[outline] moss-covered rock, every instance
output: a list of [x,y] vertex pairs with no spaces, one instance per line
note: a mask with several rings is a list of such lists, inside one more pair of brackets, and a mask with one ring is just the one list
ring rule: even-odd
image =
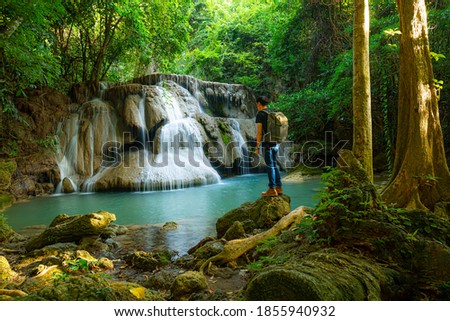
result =
[[166,265],[170,262],[171,256],[169,252],[159,252],[155,253],[142,251],[135,251],[127,255],[124,259],[129,265],[144,271],[152,271],[162,266]]
[[256,275],[247,285],[245,291],[245,298],[249,300],[300,301],[310,301],[325,300],[329,301],[344,300],[381,300],[385,298],[387,293],[392,293],[388,286],[393,284],[395,273],[378,265],[358,257],[333,251],[324,250],[317,252],[313,252],[295,264],[269,267]]
[[14,236],[14,232],[12,229],[7,223],[5,216],[1,215],[0,216],[0,243],[4,242],[9,239],[13,234]]
[[229,241],[230,240],[243,238],[245,235],[245,230],[242,222],[238,221],[235,221],[233,224],[227,231],[223,237],[224,239]]
[[197,259],[201,260],[202,259],[207,259],[223,251],[224,247],[223,243],[219,240],[213,240],[209,242],[207,242],[198,248],[193,252],[193,256]]
[[178,224],[175,222],[166,222],[161,228],[162,231],[166,231],[177,230],[178,228]]
[[178,273],[176,271],[170,270],[159,270],[153,274],[146,280],[143,283],[144,286],[150,289],[161,290],[169,290],[174,280]]
[[91,275],[69,276],[65,278],[61,278],[53,282],[53,284],[42,288],[29,297],[31,299],[40,298],[45,300],[54,301],[99,301],[103,300],[120,301],[127,301],[143,299],[146,297],[146,289],[137,284],[120,282],[110,282],[100,275],[92,274]]
[[171,287],[171,291],[172,295],[175,300],[181,300],[186,299],[195,292],[201,291],[207,288],[207,283],[206,278],[203,273],[198,272],[194,271],[188,271],[184,273],[177,276],[174,281]]
[[15,277],[17,274],[16,272],[12,270],[8,261],[4,256],[0,256],[0,281],[6,281],[11,279]]
[[221,238],[226,232],[236,221],[243,222],[250,220],[254,222],[257,228],[270,228],[282,217],[286,215],[290,212],[290,200],[289,196],[283,194],[282,196],[261,198],[253,202],[248,202],[243,204],[239,207],[228,212],[216,221],[216,227],[218,238]]

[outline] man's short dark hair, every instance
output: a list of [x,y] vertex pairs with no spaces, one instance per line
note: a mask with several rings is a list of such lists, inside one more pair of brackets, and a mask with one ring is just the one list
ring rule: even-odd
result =
[[261,96],[257,98],[257,103],[259,103],[264,106],[267,106],[269,102],[268,98],[265,96]]

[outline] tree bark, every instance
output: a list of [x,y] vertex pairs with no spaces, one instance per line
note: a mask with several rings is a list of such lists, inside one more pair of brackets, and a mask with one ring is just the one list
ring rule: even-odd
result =
[[397,141],[395,159],[391,181],[384,190],[382,194],[384,199],[387,203],[396,203],[399,207],[410,208],[426,208],[432,210],[437,202],[450,199],[450,173],[447,165],[439,116],[438,101],[434,86],[427,27],[427,16],[425,0],[397,0],[400,20],[400,74]]
[[353,36],[354,40],[353,47],[353,152],[355,156],[361,163],[366,172],[371,182],[373,181],[372,130],[371,102],[370,79],[369,40],[370,21],[369,12],[369,0],[354,0],[354,31]]

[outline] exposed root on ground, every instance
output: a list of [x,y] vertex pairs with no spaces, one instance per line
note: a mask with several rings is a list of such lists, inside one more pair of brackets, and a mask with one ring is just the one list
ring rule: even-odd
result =
[[220,265],[235,261],[237,259],[245,253],[259,245],[264,240],[270,237],[278,235],[284,230],[288,228],[293,224],[298,224],[305,215],[309,213],[305,211],[310,208],[304,206],[300,206],[292,211],[287,215],[281,218],[273,227],[268,230],[244,239],[231,240],[224,245],[224,249],[218,254],[210,258],[201,265],[200,272],[204,273],[205,268],[209,266],[213,262]]

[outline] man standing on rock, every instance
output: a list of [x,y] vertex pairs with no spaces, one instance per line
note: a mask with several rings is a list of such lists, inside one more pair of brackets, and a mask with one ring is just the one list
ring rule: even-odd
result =
[[257,132],[256,135],[256,154],[260,154],[260,147],[262,147],[264,159],[267,170],[269,182],[269,189],[265,192],[261,193],[263,197],[268,197],[277,196],[283,193],[282,190],[282,186],[280,174],[277,164],[278,145],[274,142],[265,142],[264,138],[267,134],[268,108],[267,110],[268,100],[266,97],[258,97],[257,104],[258,111],[256,117]]

